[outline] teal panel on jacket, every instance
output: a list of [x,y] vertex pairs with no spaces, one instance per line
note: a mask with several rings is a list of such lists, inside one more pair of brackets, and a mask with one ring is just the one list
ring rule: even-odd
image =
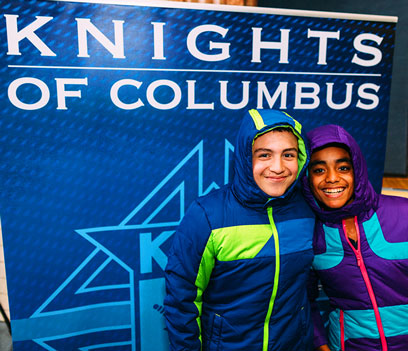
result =
[[344,251],[341,239],[339,230],[337,228],[333,228],[323,225],[324,233],[325,231],[326,247],[326,252],[322,254],[316,255],[313,262],[313,267],[318,270],[330,269],[338,265],[342,260],[344,256]]
[[[349,310],[344,312],[344,330],[345,340],[359,338],[364,338],[379,339],[379,334],[375,316],[374,310]],[[407,331],[407,326],[400,322],[405,319],[408,312],[408,305],[398,305],[394,306],[380,307],[379,310],[384,330],[385,336],[390,337],[401,335],[406,335]],[[330,314],[330,341],[332,347],[336,347],[340,342],[340,326],[339,319],[340,311],[337,309]]]
[[386,241],[380,224],[376,212],[368,221],[362,223],[366,234],[367,240],[371,248],[376,255],[382,258],[389,260],[393,260],[408,259],[408,242],[393,243]]

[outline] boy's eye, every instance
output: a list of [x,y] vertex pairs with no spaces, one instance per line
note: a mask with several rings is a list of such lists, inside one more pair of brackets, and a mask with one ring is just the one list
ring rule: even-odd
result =
[[323,173],[324,171],[324,169],[322,168],[314,168],[313,170],[312,168],[312,173],[319,174],[319,173]]
[[283,156],[286,158],[295,158],[296,156],[296,154],[292,153],[285,153]]

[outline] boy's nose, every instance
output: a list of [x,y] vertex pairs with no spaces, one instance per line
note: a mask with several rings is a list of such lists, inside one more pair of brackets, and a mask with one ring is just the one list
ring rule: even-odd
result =
[[282,173],[284,169],[282,161],[280,158],[275,158],[270,162],[269,166],[269,170],[272,172],[277,173]]

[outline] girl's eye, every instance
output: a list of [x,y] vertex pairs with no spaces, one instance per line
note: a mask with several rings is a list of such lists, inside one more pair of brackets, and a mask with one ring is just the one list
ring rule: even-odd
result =
[[351,169],[351,167],[349,166],[342,166],[338,169],[341,171],[350,171]]
[[319,173],[323,173],[324,171],[324,169],[320,168],[316,168],[312,170],[312,173],[319,174]]

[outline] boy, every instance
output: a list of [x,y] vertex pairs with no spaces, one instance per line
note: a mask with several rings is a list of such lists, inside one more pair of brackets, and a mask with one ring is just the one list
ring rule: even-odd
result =
[[166,316],[171,350],[220,350],[249,351],[256,350],[309,351],[312,347],[312,328],[306,288],[306,283],[312,259],[312,238],[314,226],[314,216],[301,195],[298,182],[308,164],[309,156],[302,134],[301,125],[284,112],[269,110],[264,111],[250,110],[243,119],[235,147],[235,171],[232,183],[193,202],[182,221],[175,235],[165,274],[167,295],[165,299]]

